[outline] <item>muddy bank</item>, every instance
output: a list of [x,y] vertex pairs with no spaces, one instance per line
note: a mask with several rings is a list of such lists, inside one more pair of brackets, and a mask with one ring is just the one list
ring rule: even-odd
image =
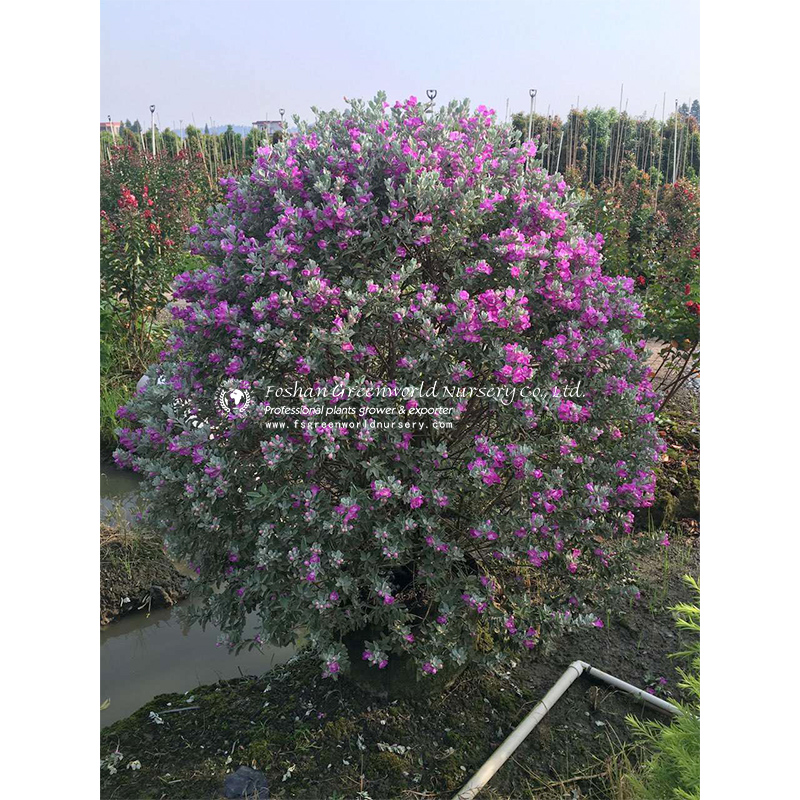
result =
[[151,534],[132,530],[130,526],[124,523],[114,527],[100,523],[100,621],[101,627],[128,613],[170,607],[187,596],[190,582],[177,571],[164,552],[161,540]]
[[[303,655],[265,676],[218,682],[181,694],[161,695],[130,716],[102,730],[101,756],[107,760],[115,751],[116,774],[102,770],[102,796],[120,798],[219,798],[225,775],[246,764],[266,772],[273,798],[344,798],[364,792],[371,798],[447,798],[473,773],[543,695],[570,662],[578,657],[642,687],[651,686],[665,697],[678,697],[676,663],[667,655],[680,649],[680,638],[668,606],[691,598],[680,576],[697,571],[697,540],[676,534],[670,550],[649,547],[639,564],[638,576],[641,599],[611,618],[605,628],[573,633],[499,676],[468,670],[444,696],[381,703],[343,679],[336,683],[320,678],[318,662]],[[608,798],[603,759],[632,739],[625,714],[650,715],[636,701],[583,677],[575,684],[484,791],[487,798],[563,797],[565,787],[585,798]],[[139,761],[140,767],[128,769],[126,764]]]

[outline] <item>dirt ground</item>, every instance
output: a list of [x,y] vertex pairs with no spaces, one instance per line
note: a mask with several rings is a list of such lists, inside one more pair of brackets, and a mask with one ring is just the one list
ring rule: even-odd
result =
[[[643,688],[667,680],[661,696],[677,697],[675,663],[667,655],[681,648],[674,620],[664,605],[692,599],[680,576],[697,571],[697,547],[689,540],[674,545],[668,561],[651,556],[642,565],[642,599],[601,630],[593,629],[564,637],[552,648],[503,675],[491,676],[468,670],[443,697],[379,704],[345,681],[322,681],[316,660],[304,656],[264,676],[225,681],[181,695],[163,695],[102,732],[102,756],[121,752],[117,774],[102,773],[102,798],[219,798],[225,774],[243,764],[263,770],[268,776],[273,798],[354,798],[420,798],[448,798],[474,772],[547,691],[570,662],[579,658]],[[632,698],[583,677],[576,682],[494,778],[482,795],[487,798],[550,797],[608,798],[604,759],[631,739],[625,714],[653,715]],[[139,761],[141,769],[127,769],[131,761]],[[149,718],[154,711],[162,723]]]

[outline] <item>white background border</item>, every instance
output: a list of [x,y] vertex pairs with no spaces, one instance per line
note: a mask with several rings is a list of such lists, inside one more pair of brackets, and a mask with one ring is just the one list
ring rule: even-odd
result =
[[[702,565],[703,798],[783,797],[792,792],[797,720],[794,658],[798,638],[797,407],[798,246],[796,96],[787,82],[796,69],[798,46],[786,3],[706,2],[702,3]],[[4,231],[2,341],[4,348],[4,579],[2,584],[5,666],[3,716],[7,730],[4,793],[13,797],[97,796],[99,648],[97,623],[98,571],[98,228],[99,8],[92,2],[40,2],[4,11],[3,187]]]

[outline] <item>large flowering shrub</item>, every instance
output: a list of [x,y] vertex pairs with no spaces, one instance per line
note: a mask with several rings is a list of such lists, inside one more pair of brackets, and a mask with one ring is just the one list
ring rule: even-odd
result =
[[[142,473],[151,523],[165,530],[171,551],[196,569],[200,620],[219,623],[232,647],[240,645],[247,612],[261,620],[256,640],[284,644],[303,634],[323,659],[325,675],[335,675],[348,666],[343,635],[366,628],[380,632],[364,645],[363,659],[379,669],[400,653],[412,656],[423,675],[466,660],[490,664],[535,647],[547,633],[571,624],[602,626],[606,592],[619,590],[625,574],[623,552],[635,509],[651,503],[660,442],[653,425],[655,399],[642,362],[641,317],[631,279],[603,275],[600,237],[585,233],[574,221],[574,204],[564,183],[534,165],[535,146],[493,120],[494,112],[460,103],[427,114],[414,98],[390,108],[381,96],[368,104],[353,102],[347,112],[319,113],[315,122],[272,148],[261,148],[248,178],[225,181],[226,199],[196,232],[195,251],[208,257],[208,269],[178,276],[172,312],[178,323],[148,386],[124,409],[117,462]],[[247,410],[216,402],[220,389],[252,400]]]

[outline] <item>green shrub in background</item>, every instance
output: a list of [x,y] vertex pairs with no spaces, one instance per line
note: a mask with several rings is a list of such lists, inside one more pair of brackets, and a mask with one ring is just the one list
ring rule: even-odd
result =
[[678,615],[677,626],[690,634],[690,641],[686,649],[672,655],[688,662],[687,670],[678,669],[681,679],[679,687],[687,693],[687,701],[680,706],[683,713],[670,724],[659,721],[643,721],[628,715],[629,723],[646,749],[654,754],[638,775],[628,775],[627,780],[634,796],[640,800],[699,800],[700,778],[700,678],[699,633],[700,627],[699,586],[693,578],[685,576],[684,580],[697,594],[697,605],[679,604],[671,609]]
[[663,343],[654,379],[664,394],[663,408],[689,379],[698,377],[700,369],[700,298],[699,191],[697,186],[686,179],[657,188],[650,175],[631,169],[618,184],[594,188],[587,196],[579,211],[579,218],[587,227],[599,231],[604,237],[604,268],[611,274],[627,275],[633,279],[646,318],[645,337]]

